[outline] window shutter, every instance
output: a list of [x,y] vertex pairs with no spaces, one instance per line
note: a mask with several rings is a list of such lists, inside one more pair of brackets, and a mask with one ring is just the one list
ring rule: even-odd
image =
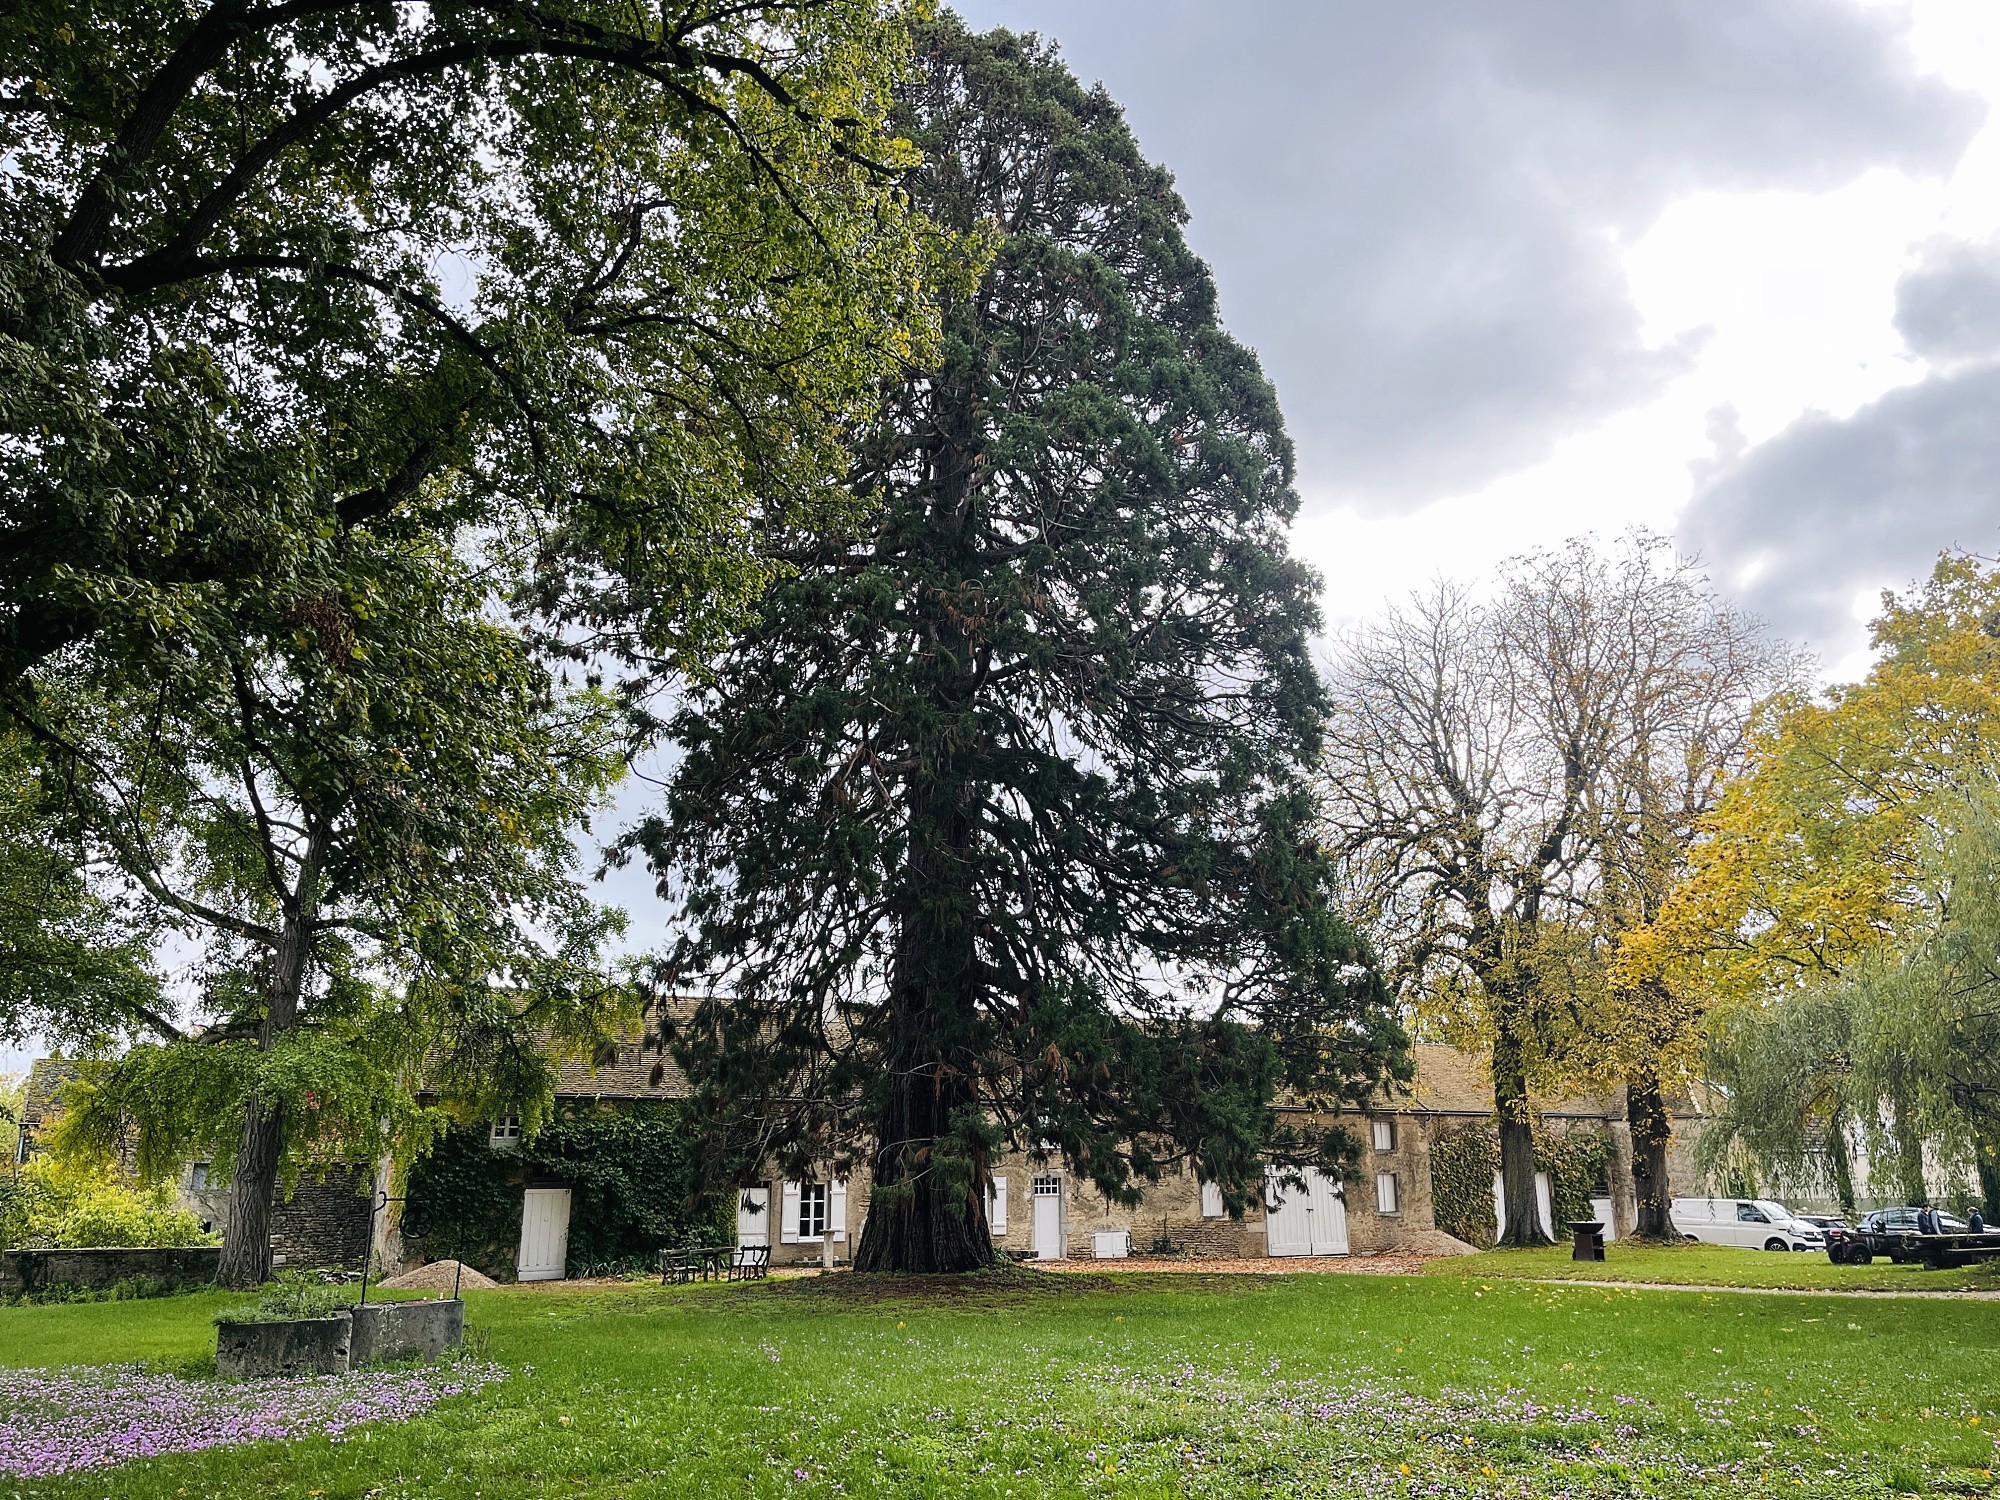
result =
[[1203,1182],[1201,1186],[1201,1213],[1204,1218],[1219,1218],[1224,1216],[1225,1210],[1222,1190],[1219,1183]]
[[997,1174],[990,1179],[988,1210],[989,1227],[992,1237],[1003,1237],[1007,1232],[1007,1178]]
[[1372,1123],[1373,1145],[1377,1151],[1389,1151],[1394,1149],[1396,1144],[1396,1124],[1394,1120],[1377,1118]]
[[782,1186],[780,1243],[791,1244],[799,1243],[800,1199],[800,1186],[797,1182],[785,1181]]
[[1378,1211],[1385,1214],[1393,1214],[1399,1211],[1398,1179],[1395,1173],[1378,1173],[1377,1182],[1377,1201]]
[[829,1196],[828,1225],[836,1241],[846,1241],[847,1185],[844,1179],[833,1179],[830,1185]]

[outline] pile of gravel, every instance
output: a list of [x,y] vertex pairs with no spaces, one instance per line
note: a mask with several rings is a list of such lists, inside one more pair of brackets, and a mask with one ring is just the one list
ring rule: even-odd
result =
[[430,1262],[379,1284],[393,1290],[452,1290],[455,1276],[459,1278],[456,1283],[463,1290],[494,1289],[500,1284],[476,1269],[448,1259]]

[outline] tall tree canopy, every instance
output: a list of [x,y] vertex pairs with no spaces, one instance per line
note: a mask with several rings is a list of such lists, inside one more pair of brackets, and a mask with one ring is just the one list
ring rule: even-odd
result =
[[520,606],[648,657],[702,650],[762,580],[745,522],[813,500],[842,465],[837,431],[873,380],[923,334],[918,247],[894,177],[911,157],[882,127],[888,88],[907,53],[898,0],[690,1],[647,9],[592,0],[392,5],[369,0],[37,1],[0,12],[0,690],[65,646],[140,651],[232,593],[321,593],[327,545],[343,531],[501,539],[516,550]]
[[[539,1110],[552,1094],[555,1061],[597,1043],[629,1007],[605,975],[599,947],[616,921],[581,893],[572,838],[622,766],[614,715],[602,695],[567,690],[494,612],[487,582],[419,541],[366,544],[357,536],[344,547],[346,592],[307,609],[237,613],[234,629],[149,658],[140,675],[41,669],[28,782],[15,788],[73,877],[40,923],[7,913],[10,947],[26,927],[53,943],[87,935],[86,917],[122,941],[99,962],[102,978],[81,1015],[74,998],[23,987],[0,992],[12,1026],[74,1035],[84,1021],[138,1043],[67,1091],[63,1144],[106,1154],[132,1127],[147,1176],[197,1154],[234,1164],[222,1278],[251,1285],[267,1274],[272,1195],[310,1159],[371,1162],[386,1148],[409,1154],[439,1123],[414,1103],[423,1084],[465,1108]],[[175,986],[162,969],[175,950],[193,962]]]
[[1182,237],[1183,206],[1102,91],[1084,91],[1042,42],[943,22],[920,35],[921,73],[903,93],[900,122],[926,158],[911,185],[925,214],[992,252],[976,281],[945,297],[942,358],[915,366],[856,435],[852,490],[876,506],[866,526],[797,541],[796,566],[672,726],[685,751],[663,816],[640,840],[688,916],[668,977],[723,986],[674,1040],[713,1120],[803,1170],[865,1137],[875,1188],[856,1264],[865,1269],[967,1269],[992,1259],[983,1203],[988,1156],[1004,1142],[1058,1155],[1119,1199],[1172,1162],[1192,1160],[1238,1210],[1261,1179],[1265,1152],[1300,1161],[1338,1144],[1285,1139],[1270,1105],[1281,1083],[1320,1103],[1357,1099],[1400,1061],[1402,1041],[1361,941],[1332,909],[1305,779],[1325,705],[1308,655],[1317,579],[1286,553],[1293,462],[1275,399],[1254,358],[1218,328],[1213,283]]
[[1979,1090],[1968,1070],[1967,1038],[1981,1039],[1976,964],[1968,957],[1990,916],[1976,895],[1990,878],[1990,784],[2000,766],[2000,568],[1963,554],[1944,555],[1923,587],[1886,599],[1873,633],[1878,659],[1865,679],[1819,698],[1793,691],[1765,705],[1744,768],[1703,823],[1687,875],[1653,919],[1627,936],[1618,968],[1689,1003],[1717,1009],[1715,1076],[1734,1095],[1716,1140],[1739,1139],[1779,1170],[1809,1166],[1836,1192],[1851,1181],[1847,1154],[1856,1140],[1880,1158],[1909,1194],[1922,1193],[1924,1147],[1980,1148],[1992,1189],[2000,1189],[1991,1121],[1977,1125]]
[[1659,540],[1637,536],[1608,554],[1585,542],[1515,563],[1490,601],[1445,585],[1348,639],[1334,664],[1335,709],[1325,758],[1330,842],[1341,854],[1348,888],[1390,962],[1391,980],[1427,1028],[1488,1050],[1494,1087],[1508,1243],[1543,1241],[1534,1195],[1533,1096],[1538,1090],[1609,1077],[1627,1082],[1650,1230],[1664,1231],[1666,1126],[1661,1084],[1692,1036],[1691,1017],[1606,980],[1607,960],[1621,933],[1647,920],[1676,878],[1697,820],[1740,755],[1745,723],[1756,699],[1785,677],[1787,658],[1717,600],[1696,569]]
[[1722,1001],[1755,1001],[1838,977],[1854,959],[1932,926],[1939,896],[1934,878],[1967,788],[2000,760],[2000,569],[1963,554],[1946,554],[1925,584],[1904,596],[1887,596],[1872,633],[1878,658],[1865,679],[1818,698],[1800,691],[1779,696],[1764,707],[1745,772],[1733,780],[1705,825],[1688,874],[1656,919],[1628,940],[1627,968]]

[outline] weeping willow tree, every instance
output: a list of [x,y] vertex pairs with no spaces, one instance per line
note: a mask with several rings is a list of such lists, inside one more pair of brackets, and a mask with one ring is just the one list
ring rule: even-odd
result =
[[1775,1004],[1736,1012],[1715,1036],[1711,1065],[1727,1099],[1702,1145],[1704,1162],[1714,1166],[1736,1148],[1746,1149],[1769,1171],[1826,1188],[1847,1207],[1854,1206],[1853,1153],[1860,1152],[1901,1197],[1919,1201],[1950,1185],[1927,1181],[1926,1164],[1972,1161],[1987,1210],[2000,1210],[2000,999],[2000,781],[1984,774],[1960,795],[1929,877],[1936,894],[1936,920],[1909,943],[1856,960],[1833,982],[1788,996]]

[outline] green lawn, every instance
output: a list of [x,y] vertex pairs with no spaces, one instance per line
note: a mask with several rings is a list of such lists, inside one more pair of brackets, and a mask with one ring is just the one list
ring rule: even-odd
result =
[[2000,1263],[1933,1271],[1880,1259],[1868,1266],[1835,1266],[1822,1254],[1772,1252],[1706,1245],[1633,1246],[1612,1242],[1603,1263],[1573,1261],[1568,1245],[1535,1250],[1500,1250],[1430,1262],[1427,1274],[1482,1279],[1497,1277],[1629,1281],[1666,1285],[1850,1291],[2000,1290]]
[[[853,1276],[737,1287],[515,1290],[468,1297],[479,1350],[513,1370],[505,1381],[403,1424],[373,1423],[347,1435],[161,1457],[41,1482],[0,1480],[0,1497],[449,1497],[882,1496],[993,1500],[1047,1496],[1800,1496],[1805,1497],[1990,1494],[2000,1399],[2000,1303],[1835,1299],[1541,1285],[1498,1277],[1042,1275],[1026,1271],[974,1284],[874,1283]],[[213,1344],[207,1319],[221,1297],[0,1310],[0,1363],[17,1366],[139,1358],[193,1370]]]

